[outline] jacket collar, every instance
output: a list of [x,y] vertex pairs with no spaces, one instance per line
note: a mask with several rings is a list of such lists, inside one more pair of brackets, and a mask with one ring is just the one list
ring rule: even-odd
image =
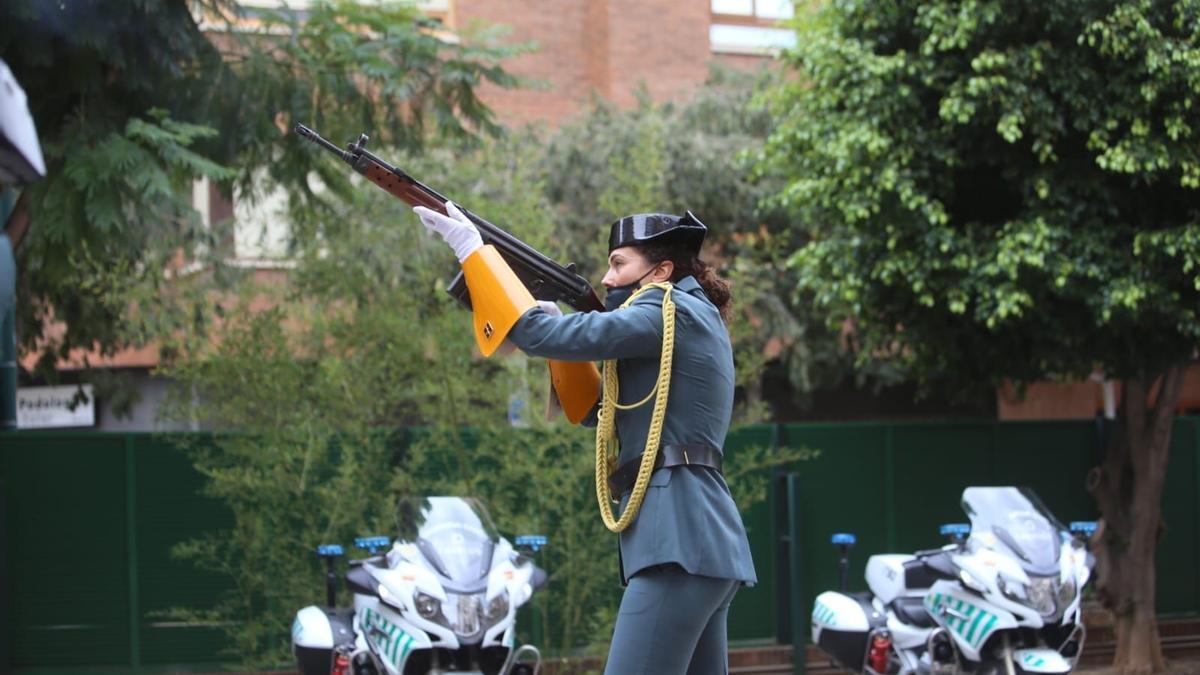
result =
[[676,288],[683,292],[693,294],[697,291],[703,292],[702,288],[692,275],[685,277],[674,284]]

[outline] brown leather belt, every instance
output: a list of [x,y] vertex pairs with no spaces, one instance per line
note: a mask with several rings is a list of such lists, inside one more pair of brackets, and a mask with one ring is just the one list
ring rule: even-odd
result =
[[[707,444],[693,444],[673,443],[661,446],[656,458],[654,469],[667,468],[684,465],[706,467],[714,469],[720,473],[722,469],[722,452],[715,447]],[[635,483],[640,466],[642,455],[640,454],[620,465],[608,478],[608,482],[612,496],[618,496],[630,491]]]

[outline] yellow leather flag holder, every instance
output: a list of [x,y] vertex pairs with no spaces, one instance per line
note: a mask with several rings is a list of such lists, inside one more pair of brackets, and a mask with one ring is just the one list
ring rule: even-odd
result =
[[572,362],[549,359],[548,362],[553,389],[565,416],[573,424],[578,424],[586,417],[599,399],[601,391],[601,378],[599,370],[593,362]]
[[[482,354],[487,358],[495,353],[519,318],[526,312],[536,306],[536,301],[492,244],[486,245],[470,255],[462,264],[463,274],[470,293],[476,341]],[[579,424],[600,398],[601,380],[598,368],[592,362],[572,362],[549,360],[551,381],[560,404],[569,421]]]
[[463,273],[470,293],[476,341],[482,354],[486,357],[491,356],[501,344],[517,320],[527,311],[536,306],[536,301],[492,245],[485,245],[470,255],[462,264]]

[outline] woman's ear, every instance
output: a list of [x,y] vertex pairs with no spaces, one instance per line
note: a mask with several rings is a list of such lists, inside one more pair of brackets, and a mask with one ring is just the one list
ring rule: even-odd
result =
[[674,262],[669,260],[663,260],[656,268],[651,276],[651,282],[658,283],[667,282],[672,279],[674,271]]

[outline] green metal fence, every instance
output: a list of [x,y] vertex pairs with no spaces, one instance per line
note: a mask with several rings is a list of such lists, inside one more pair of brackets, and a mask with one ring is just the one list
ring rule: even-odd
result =
[[42,666],[137,667],[213,661],[220,646],[220,631],[159,619],[158,613],[175,606],[201,607],[228,584],[225,579],[200,573],[188,564],[171,560],[170,547],[202,532],[228,524],[226,512],[219,505],[198,495],[201,479],[184,456],[167,441],[146,434],[22,433],[0,436],[0,489],[3,493],[6,537],[3,546],[8,577],[5,586],[10,666]]
[[[68,667],[167,670],[182,664],[214,663],[222,641],[218,630],[163,620],[163,610],[173,607],[203,607],[230,581],[201,573],[169,556],[172,545],[229,524],[223,507],[197,494],[202,481],[185,456],[166,439],[148,434],[19,433],[0,436],[0,499],[4,579],[0,579],[9,667],[29,671]],[[786,469],[800,473],[805,608],[813,594],[837,584],[837,556],[828,539],[833,532],[853,531],[859,539],[852,553],[851,588],[865,588],[862,573],[869,553],[937,547],[937,525],[965,520],[957,502],[965,485],[1016,484],[1032,486],[1062,521],[1095,518],[1097,509],[1083,486],[1086,472],[1098,459],[1097,427],[1091,422],[953,423],[768,424],[742,429],[730,437],[726,451],[732,455],[748,445],[803,446],[820,451],[816,458]],[[1158,552],[1159,611],[1164,614],[1200,613],[1200,418],[1180,418],[1175,425],[1164,502],[1165,533]],[[741,643],[787,641],[786,558],[781,558],[788,515],[774,489],[770,500],[751,509],[745,516],[760,583],[739,593],[731,612],[730,639]]]

